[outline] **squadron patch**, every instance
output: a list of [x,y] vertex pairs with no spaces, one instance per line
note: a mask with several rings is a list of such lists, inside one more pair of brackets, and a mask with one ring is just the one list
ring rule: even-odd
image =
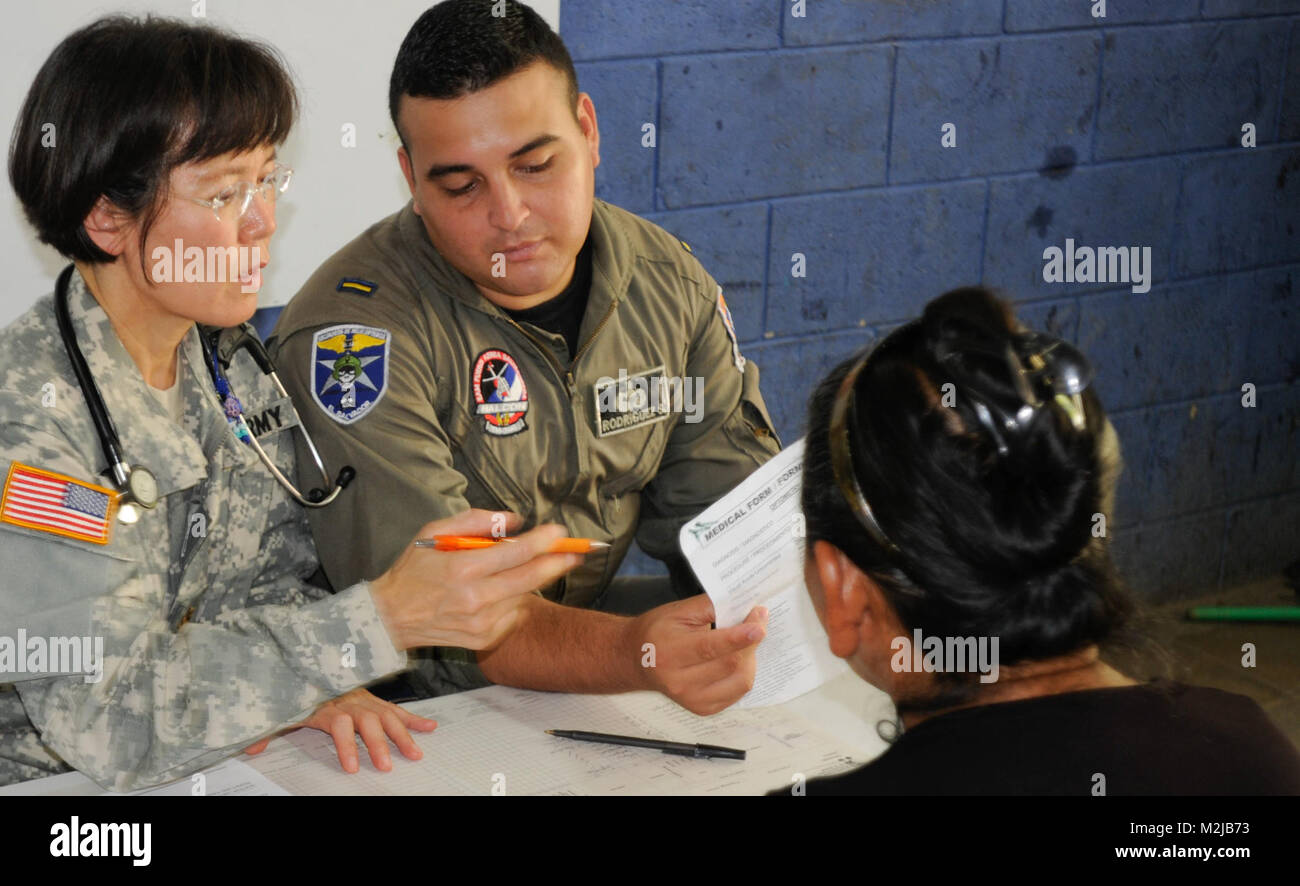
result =
[[718,293],[717,310],[721,317],[732,345],[733,360],[736,367],[739,371],[744,372],[746,362],[745,358],[741,355],[736,332],[732,316],[726,304],[721,286],[718,286]]
[[524,418],[529,406],[526,385],[515,359],[503,350],[493,349],[482,352],[476,359],[473,367],[472,378],[476,414],[484,418],[486,433],[495,436],[510,436],[526,429]]
[[351,424],[361,419],[381,400],[386,389],[389,348],[391,337],[388,330],[352,324],[328,327],[315,333],[311,352],[312,386],[313,398],[327,415],[342,425]]

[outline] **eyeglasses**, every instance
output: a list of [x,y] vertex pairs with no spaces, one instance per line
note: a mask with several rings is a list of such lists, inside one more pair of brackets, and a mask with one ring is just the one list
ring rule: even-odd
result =
[[284,165],[277,165],[272,172],[257,183],[245,181],[236,183],[225,188],[210,200],[188,198],[191,202],[210,208],[219,221],[235,221],[243,218],[251,205],[254,194],[259,194],[266,202],[274,202],[278,196],[288,190],[294,170]]

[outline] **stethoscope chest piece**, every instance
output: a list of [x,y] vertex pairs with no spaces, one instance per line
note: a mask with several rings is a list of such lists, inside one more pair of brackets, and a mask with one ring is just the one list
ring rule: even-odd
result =
[[128,477],[126,490],[131,501],[146,509],[152,509],[158,502],[158,486],[155,478],[149,470],[141,466],[137,465],[132,467]]
[[129,525],[138,522],[140,511],[154,508],[158,500],[158,488],[156,479],[150,471],[142,466],[136,465],[131,467],[127,476],[117,517],[120,523]]

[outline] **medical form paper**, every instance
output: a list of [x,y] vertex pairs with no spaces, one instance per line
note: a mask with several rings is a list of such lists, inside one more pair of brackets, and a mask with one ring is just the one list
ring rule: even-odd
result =
[[[362,749],[358,774],[342,773],[330,735],[306,728],[272,741],[267,751],[251,760],[260,773],[295,794],[440,795],[757,795],[773,789],[789,789],[796,774],[808,780],[858,767],[883,750],[883,744],[871,734],[868,745],[828,734],[808,718],[788,709],[737,710],[733,708],[705,718],[693,714],[656,692],[638,692],[601,696],[528,691],[499,685],[405,704],[411,712],[438,720],[435,732],[411,734],[424,753],[422,761],[409,761],[394,751],[392,772],[377,772]],[[699,759],[669,755],[646,749],[586,743],[545,735],[550,728],[570,728],[721,745],[747,750],[747,760]],[[838,709],[861,717],[874,690],[857,680],[844,688],[852,707]]]
[[756,650],[757,669],[753,688],[737,703],[743,707],[778,704],[806,693],[849,669],[845,663],[830,652],[827,638],[813,608],[804,583],[805,532],[800,497],[804,443],[802,439],[783,450],[715,504],[683,526],[679,536],[681,549],[714,605],[719,629],[740,623],[755,605],[765,605],[770,611],[767,635]]

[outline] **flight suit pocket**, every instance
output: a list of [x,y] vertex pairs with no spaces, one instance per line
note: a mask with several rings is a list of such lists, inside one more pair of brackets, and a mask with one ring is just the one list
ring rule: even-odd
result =
[[763,460],[779,452],[782,447],[760,393],[758,367],[752,362],[747,365],[742,382],[742,391],[740,403],[726,421],[724,428],[729,439],[739,448]]
[[453,466],[467,481],[466,499],[471,507],[515,512],[529,522],[534,515],[530,496],[515,482],[484,440],[483,434],[476,425],[482,426],[482,419],[477,421],[456,404],[452,404],[447,415],[440,418],[448,436],[453,459]]
[[[666,445],[667,438],[673,422],[681,419],[677,415],[668,420],[657,423],[651,426],[635,460],[629,469],[611,475],[603,486],[602,493],[606,498],[617,498],[630,492],[639,491],[645,487],[656,474]],[[627,435],[623,438],[615,438],[615,446],[636,446],[635,440]]]

